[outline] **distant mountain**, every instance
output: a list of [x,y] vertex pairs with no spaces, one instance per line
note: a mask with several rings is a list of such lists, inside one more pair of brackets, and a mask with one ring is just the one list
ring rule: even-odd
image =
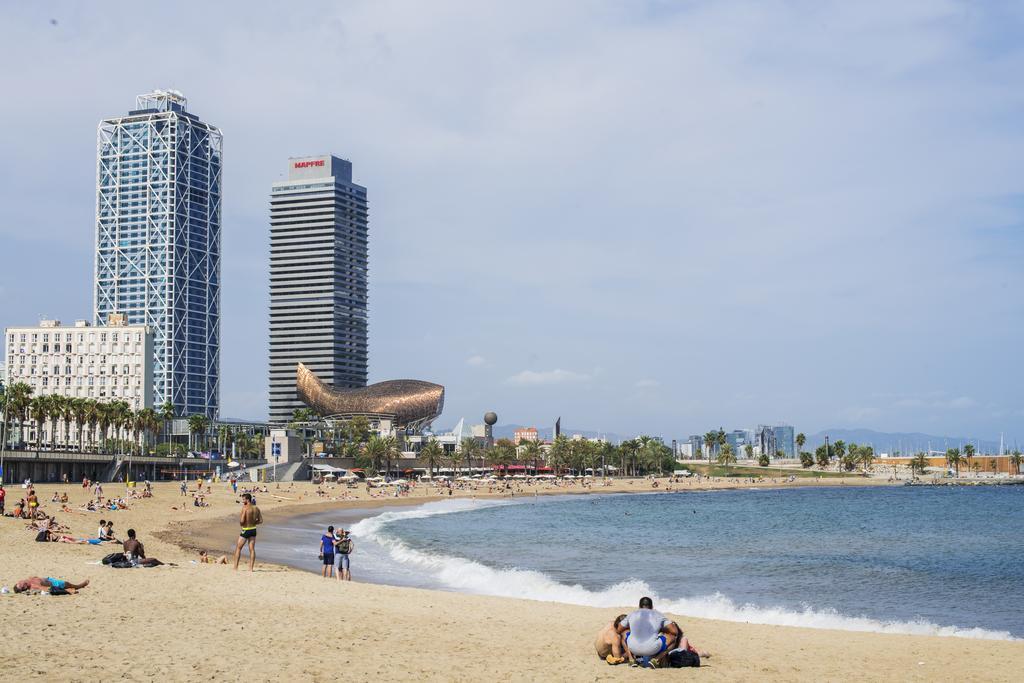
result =
[[[593,438],[602,437],[615,444],[634,437],[637,435],[627,436],[606,432],[600,432],[595,430],[575,429],[562,425],[561,434],[570,437],[576,434],[580,434],[586,438]],[[494,425],[493,432],[495,439],[505,438],[513,439],[515,430],[535,425],[525,425],[509,424],[507,425]],[[539,437],[543,440],[548,441],[552,440],[553,426],[543,427],[537,426]],[[468,434],[469,426],[468,422],[464,428]],[[450,431],[450,428],[438,431]]]
[[[854,442],[861,445],[871,445],[877,453],[911,452],[926,451],[944,451],[948,448],[960,448],[971,442],[979,452],[998,452],[999,442],[995,441],[968,437],[938,436],[921,433],[888,433],[865,429],[829,429],[808,436],[804,449],[812,451],[824,442],[826,435],[833,444],[837,439],[849,443]],[[1008,443],[1004,445],[1005,449],[1009,447]]]

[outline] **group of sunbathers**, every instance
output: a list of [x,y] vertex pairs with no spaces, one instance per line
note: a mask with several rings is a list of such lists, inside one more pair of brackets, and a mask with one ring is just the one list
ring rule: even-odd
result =
[[613,665],[628,661],[632,665],[653,668],[667,666],[672,653],[692,653],[678,658],[698,662],[688,666],[699,665],[699,657],[709,658],[709,653],[699,653],[690,643],[677,623],[668,619],[660,612],[653,609],[653,600],[644,596],[639,602],[639,608],[629,614],[621,614],[599,632],[595,644],[595,648],[599,657]]

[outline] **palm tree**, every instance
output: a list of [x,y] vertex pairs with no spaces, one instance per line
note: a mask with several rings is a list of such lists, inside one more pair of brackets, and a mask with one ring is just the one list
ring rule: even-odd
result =
[[805,434],[801,432],[797,434],[795,440],[797,447],[798,453],[802,451],[803,447],[806,442],[806,438]]
[[397,439],[395,436],[389,436],[382,439],[383,447],[383,454],[386,462],[387,472],[390,472],[391,462],[394,459],[399,459],[402,452]]
[[505,468],[514,462],[516,453],[515,446],[510,439],[499,439],[491,449],[488,454],[493,466]]
[[923,475],[928,464],[928,458],[924,452],[920,452],[911,458],[910,463],[913,477],[915,470],[922,475]]
[[206,415],[197,413],[189,416],[187,419],[190,433],[194,438],[192,446],[194,450],[198,450],[199,436],[205,434],[209,425],[209,420]]
[[874,451],[871,445],[861,447],[859,454],[859,461],[863,468],[864,472],[867,472],[869,467],[873,466],[874,460]]
[[711,461],[712,452],[715,448],[718,442],[718,432],[713,430],[708,432],[704,436],[704,445],[707,450],[707,454],[709,465]]
[[975,454],[975,448],[973,444],[968,443],[968,444],[964,446],[963,455],[966,460],[969,472],[972,468],[972,464]]
[[139,444],[140,455],[144,455],[146,450],[147,438],[150,432],[154,432],[160,427],[161,422],[155,410],[151,408],[144,408],[135,413],[135,422],[134,427],[136,432],[141,434],[141,440]]
[[1016,472],[1019,475],[1021,472],[1021,464],[1024,459],[1019,449],[1014,449],[1010,457],[1010,462],[1014,464]]
[[754,449],[752,444],[745,444],[744,449],[745,456],[748,460],[752,460],[754,456]]
[[32,399],[33,389],[29,384],[22,382],[15,382],[6,391],[8,410],[9,415],[17,418],[18,422],[18,442],[24,442],[24,424],[27,418],[30,404]]
[[435,438],[431,437],[423,446],[420,451],[420,458],[426,461],[429,477],[433,478],[433,474],[434,468],[438,462],[444,455],[444,451],[441,445]]
[[736,460],[731,444],[725,443],[721,448],[716,461],[721,465],[728,466],[734,464]]
[[557,474],[560,468],[564,466],[568,463],[570,456],[570,440],[564,435],[560,435],[554,439],[548,454],[548,463]]
[[369,460],[371,469],[375,472],[379,472],[381,460],[385,459],[387,448],[383,438],[377,435],[371,435],[365,446],[364,451],[365,455]]
[[520,443],[522,450],[522,456],[525,461],[534,463],[533,464],[535,475],[538,467],[538,462],[542,453],[541,445],[537,441],[523,439]]
[[467,470],[471,472],[472,466],[473,458],[478,456],[480,449],[480,445],[476,438],[470,437],[466,437],[462,439],[460,447],[462,455],[466,463]]
[[85,399],[85,420],[89,427],[91,435],[92,448],[96,448],[98,444],[97,431],[101,415],[102,409],[99,403],[95,399]]
[[[169,443],[171,439],[170,426],[171,422],[176,418],[174,403],[169,400],[167,400],[160,406],[158,415],[163,424],[163,428],[168,442]],[[168,446],[168,453],[169,455],[171,450]]]
[[846,443],[842,440],[836,440],[832,446],[832,453],[833,453],[837,463],[837,470],[841,470],[846,450]]
[[50,423],[50,445],[52,450],[56,450],[57,440],[57,428],[58,422],[64,418],[67,401],[68,399],[62,395],[58,394],[52,394],[47,396],[48,404],[48,415]]
[[962,460],[962,456],[959,448],[949,448],[946,453],[946,457],[947,463],[955,468],[956,477],[959,478],[959,466]]
[[36,427],[35,449],[39,450],[42,444],[43,430],[43,425],[47,418],[50,404],[47,396],[37,396],[32,398],[29,404],[29,411]]

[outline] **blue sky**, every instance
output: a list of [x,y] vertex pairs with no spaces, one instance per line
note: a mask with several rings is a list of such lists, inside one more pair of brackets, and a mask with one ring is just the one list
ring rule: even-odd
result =
[[164,86],[185,92],[193,112],[224,130],[223,414],[265,417],[268,194],[289,156],[330,152],[353,160],[355,180],[368,187],[371,207],[371,380],[414,376],[447,385],[445,425],[495,409],[503,422],[549,425],[558,414],[571,427],[678,435],[785,420],[808,432],[834,426],[1024,439],[1024,405],[1018,359],[1024,329],[1022,195],[1024,179],[1024,11],[1015,3],[907,2],[529,2],[173,3],[21,3],[0,9],[0,117],[0,326],[30,324],[41,314],[71,320],[91,313],[96,123],[133,106],[136,94]]

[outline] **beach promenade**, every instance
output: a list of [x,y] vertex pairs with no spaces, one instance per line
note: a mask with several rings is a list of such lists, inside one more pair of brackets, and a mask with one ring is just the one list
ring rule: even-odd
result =
[[[180,496],[177,483],[158,483],[153,498],[131,501],[129,510],[63,513],[50,499],[54,491],[67,491],[73,511],[92,496],[78,484],[37,486],[42,505],[77,536],[94,536],[98,519],[113,519],[118,539],[134,527],[149,555],[178,566],[120,570],[94,564],[116,547],[35,542],[24,521],[6,517],[0,520],[0,585],[33,575],[92,581],[78,596],[0,595],[0,627],[9,638],[1,665],[3,678],[41,680],[267,680],[293,676],[308,680],[611,680],[686,676],[689,680],[1017,680],[1024,667],[1024,643],[821,630],[734,623],[676,616],[694,642],[715,654],[700,671],[655,672],[608,666],[594,656],[594,634],[615,615],[613,610],[359,583],[357,557],[353,562],[355,582],[325,581],[315,574],[258,562],[255,573],[196,562],[198,546],[223,553],[235,544],[239,506],[227,483],[213,484],[206,508],[192,507],[192,496]],[[365,489],[330,488],[328,499],[316,496],[313,484],[275,485],[257,498],[267,522],[279,523],[289,515],[336,507],[362,508],[436,500],[433,490],[415,490],[409,498],[369,498]],[[593,492],[651,491],[649,481],[594,487]],[[687,489],[729,487],[735,483],[708,481],[675,487]],[[7,488],[8,512],[25,492],[17,486]],[[122,496],[124,485],[107,484],[106,496]],[[763,486],[819,485],[814,479],[788,484],[765,482]],[[580,492],[577,487],[544,489],[544,493]],[[331,500],[345,490],[354,500]],[[857,478],[845,485],[879,483]]]

